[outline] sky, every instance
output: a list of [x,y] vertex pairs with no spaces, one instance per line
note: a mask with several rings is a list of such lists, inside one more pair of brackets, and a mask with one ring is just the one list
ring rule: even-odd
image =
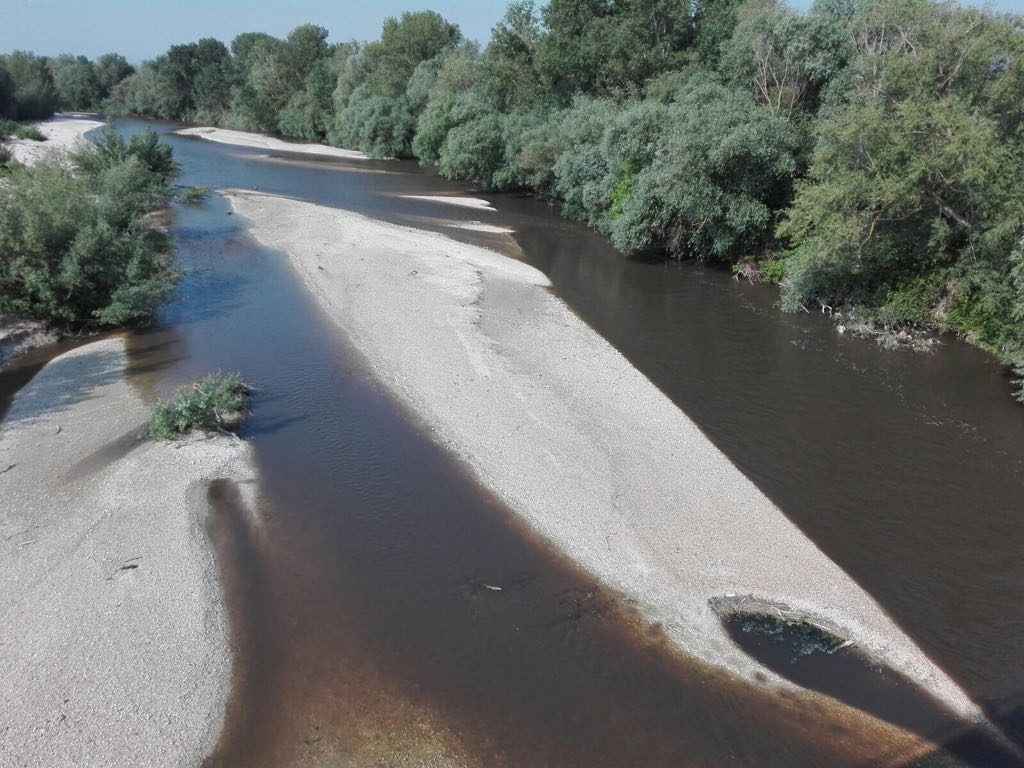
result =
[[[328,28],[332,42],[376,39],[384,18],[406,11],[433,9],[459,25],[466,37],[485,42],[494,23],[502,16],[509,0],[286,0],[0,0],[0,53],[20,48],[48,56],[66,52],[94,57],[110,51],[119,52],[135,64],[164,52],[171,44],[194,41],[203,37],[214,37],[229,43],[238,33],[257,30],[280,36],[302,23],[311,22]],[[991,6],[997,10],[1024,12],[1024,0],[992,0]],[[790,0],[795,8],[806,8],[812,0]]]

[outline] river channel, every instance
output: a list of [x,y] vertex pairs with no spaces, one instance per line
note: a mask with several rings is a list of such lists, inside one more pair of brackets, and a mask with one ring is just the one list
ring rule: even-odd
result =
[[[619,596],[609,593],[531,533],[432,440],[414,416],[398,405],[311,300],[282,255],[257,246],[224,202],[215,196],[202,205],[177,207],[171,229],[185,275],[176,300],[162,313],[157,329],[130,336],[131,383],[151,399],[214,369],[237,371],[256,387],[254,417],[244,433],[255,449],[262,489],[257,521],[241,507],[235,487],[213,484],[210,531],[217,547],[230,608],[235,667],[226,727],[210,766],[466,764],[493,766],[750,766],[1011,764],[1009,754],[956,722],[894,673],[792,654],[759,640],[736,639],[780,674],[854,707],[736,679],[681,656]],[[167,134],[189,185],[260,190],[441,232],[518,257],[547,273],[556,294],[671,398],[819,547],[863,586],[910,636],[981,706],[1009,739],[1024,747],[1024,503],[1024,409],[1011,401],[1006,373],[988,357],[951,339],[930,355],[883,351],[869,341],[841,337],[827,318],[779,313],[775,292],[696,265],[624,258],[599,237],[538,200],[508,195],[485,196],[497,211],[463,209],[404,196],[465,192],[406,162],[340,162],[238,148]],[[863,741],[859,710],[942,743],[948,751],[903,755]],[[510,228],[512,237],[454,227],[469,221]],[[127,120],[116,124],[125,133],[170,126]]]

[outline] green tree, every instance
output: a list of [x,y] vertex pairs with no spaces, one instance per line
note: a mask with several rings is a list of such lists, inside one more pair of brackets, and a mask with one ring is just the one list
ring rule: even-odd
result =
[[462,39],[459,29],[434,11],[404,12],[399,20],[391,16],[384,22],[380,40],[366,46],[364,52],[369,84],[375,95],[394,98],[404,95],[410,78],[419,63],[433,58],[442,52],[455,46]]
[[574,93],[605,94],[624,88],[639,89],[648,78],[682,65],[694,40],[693,12],[688,1],[674,0],[551,0],[541,13],[547,33],[537,54],[538,70],[555,93],[568,100]]
[[20,120],[35,120],[49,118],[59,106],[59,99],[46,58],[24,51],[15,51],[6,57],[0,57],[0,62],[5,68],[14,82],[15,88],[16,118]]
[[100,90],[100,98],[104,99],[108,97],[113,89],[126,78],[130,76],[135,70],[122,55],[114,53],[108,53],[100,56],[95,63],[95,72]]
[[854,42],[847,26],[835,18],[820,12],[801,16],[775,0],[752,0],[739,10],[739,22],[731,39],[722,46],[721,70],[731,82],[750,91],[755,100],[774,114],[790,117],[799,108],[815,109],[821,93],[846,67],[854,52]]
[[663,133],[649,167],[633,173],[631,188],[621,194],[620,213],[613,212],[607,227],[615,243],[625,251],[664,246],[677,255],[728,263],[742,256],[763,253],[770,245],[777,214],[790,202],[798,147],[797,135],[788,122],[757,107],[748,96],[709,80],[696,78],[682,90],[668,110]]
[[5,179],[6,194],[0,196],[0,313],[26,314],[58,326],[76,328],[85,325],[118,325],[148,319],[172,288],[176,278],[166,240],[143,224],[143,215],[166,204],[170,181],[156,168],[169,172],[174,167],[167,148],[148,138],[138,138],[128,146],[107,136],[94,148],[85,148],[76,157],[76,172],[59,162],[45,162],[32,168],[14,168]]
[[1024,213],[1019,191],[1024,180],[1020,101],[1024,51],[1019,20],[994,17],[983,12],[908,0],[884,3],[866,2],[854,18],[858,49],[852,93],[820,122],[809,180],[799,185],[795,203],[779,233],[791,243],[786,259],[785,303],[792,308],[813,299],[873,304],[922,275],[941,274],[948,280],[948,316],[936,319],[996,349],[1001,343],[993,329],[1009,323],[1009,305],[1001,299],[986,305],[1003,308],[1000,320],[980,317],[985,295],[1008,282],[1009,256],[1020,234]]
[[16,97],[16,85],[11,75],[0,60],[0,119],[6,119],[10,120],[16,117],[17,106]]
[[61,108],[79,111],[91,110],[98,106],[101,96],[101,87],[94,66],[86,57],[64,54],[48,61]]

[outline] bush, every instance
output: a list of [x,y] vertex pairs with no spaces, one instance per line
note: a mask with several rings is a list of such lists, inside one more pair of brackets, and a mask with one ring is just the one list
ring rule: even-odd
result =
[[211,188],[203,186],[193,186],[191,187],[182,187],[177,191],[175,196],[178,201],[188,204],[197,204],[207,199],[211,193]]
[[12,120],[0,120],[0,139],[8,137],[18,139],[40,141],[46,141],[47,138],[35,125],[19,123]]
[[205,377],[191,386],[181,390],[170,399],[158,401],[153,407],[147,434],[154,438],[168,440],[196,430],[209,431],[220,429],[237,429],[250,401],[249,389],[236,374],[215,373]]
[[945,292],[945,280],[942,273],[938,272],[925,276],[914,278],[895,289],[886,289],[883,294],[879,310],[879,317],[886,326],[924,326],[929,324],[934,310]]
[[73,155],[72,159],[77,168],[87,175],[96,176],[108,169],[123,163],[132,157],[136,158],[153,177],[155,182],[168,183],[179,175],[181,169],[173,159],[173,150],[169,145],[161,143],[155,132],[148,130],[133,136],[129,143],[113,127],[106,127],[93,144],[86,146]]
[[129,144],[108,134],[99,146],[86,149],[74,155],[77,173],[54,160],[29,168],[13,167],[5,177],[6,191],[0,198],[0,313],[22,314],[67,329],[93,325],[114,326],[147,320],[168,295],[177,279],[166,238],[144,225],[144,215],[167,204],[171,174],[177,171],[168,148],[143,135]]
[[42,142],[48,139],[35,125],[19,125],[15,130],[13,134],[15,138],[25,140],[30,140]]

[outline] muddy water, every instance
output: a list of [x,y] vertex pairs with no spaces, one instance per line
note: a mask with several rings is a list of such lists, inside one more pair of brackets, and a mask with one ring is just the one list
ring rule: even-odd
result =
[[[266,496],[257,524],[234,507],[230,487],[211,490],[220,514],[214,525],[232,605],[238,665],[227,730],[211,765],[260,765],[380,762],[499,765],[853,765],[914,762],[905,745],[849,710],[735,681],[674,657],[626,606],[530,537],[401,413],[310,303],[279,256],[255,248],[218,201],[180,213],[175,230],[187,276],[178,301],[162,317],[162,330],[133,339],[134,382],[152,396],[213,368],[237,370],[259,387],[251,430]],[[500,213],[472,212],[397,197],[452,189],[405,163],[340,164],[261,157],[258,152],[174,138],[189,183],[256,188],[432,228],[506,248],[548,272],[558,293],[695,419],[722,449],[1019,739],[1023,610],[1016,600],[1024,581],[1019,494],[1024,415],[1008,402],[1003,374],[978,354],[955,345],[929,358],[884,353],[865,343],[840,339],[818,318],[779,316],[770,293],[694,267],[623,260],[596,237],[534,201],[495,197]],[[923,696],[902,686],[902,726],[937,737],[974,764],[1008,764],[964,735]],[[516,242],[451,229],[448,224],[472,219],[516,228]],[[845,674],[829,665],[798,682],[834,693]],[[886,696],[884,684],[856,704],[877,714],[889,711],[866,701]]]

